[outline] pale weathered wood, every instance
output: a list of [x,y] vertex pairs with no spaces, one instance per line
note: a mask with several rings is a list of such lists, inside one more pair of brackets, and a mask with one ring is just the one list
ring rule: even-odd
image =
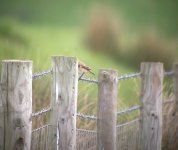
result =
[[63,150],[72,150],[76,149],[76,120],[77,102],[78,80],[78,62],[76,58],[68,57],[62,57],[64,56],[59,57],[57,56],[52,58],[53,66],[53,78],[52,99],[51,105],[52,109],[51,118],[51,123],[54,127],[54,130],[52,130],[51,135],[52,142],[50,142],[50,149],[54,150],[58,149]]
[[118,84],[117,77],[117,72],[113,70],[100,70],[99,72],[99,76],[98,95],[98,103],[97,118],[98,116],[97,123],[97,149],[100,150],[116,150],[116,121],[117,117],[116,113],[117,109],[117,95],[118,87],[117,82]]
[[4,115],[5,115],[4,111],[7,111],[6,106],[7,90],[7,63],[3,63],[1,71],[1,75],[0,88],[0,150],[3,150],[5,146],[4,145],[5,127],[5,122]]
[[163,76],[163,67],[162,63],[142,63],[141,66],[141,78],[142,76],[141,85],[141,102],[142,106],[141,113],[141,119],[140,123],[141,127],[141,140],[140,142],[141,146],[141,150],[161,150],[162,132],[162,104]]
[[32,124],[31,124],[32,102],[32,62],[30,61],[16,61],[10,60],[12,61],[3,61],[2,64],[1,84],[0,93],[0,114],[1,112],[0,119],[0,132],[1,136],[0,141],[0,149],[9,150],[30,150],[31,138],[31,130]]

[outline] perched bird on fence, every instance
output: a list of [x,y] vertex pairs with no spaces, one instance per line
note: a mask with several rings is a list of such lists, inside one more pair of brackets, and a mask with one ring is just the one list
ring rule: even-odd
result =
[[91,71],[92,69],[91,68],[79,62],[78,66],[79,70],[79,72],[83,74],[88,73],[92,73],[90,74],[96,75]]

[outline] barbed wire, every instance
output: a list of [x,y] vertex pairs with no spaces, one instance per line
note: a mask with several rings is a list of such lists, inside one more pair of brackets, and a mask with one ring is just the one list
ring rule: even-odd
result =
[[94,79],[86,78],[82,77],[80,78],[79,79],[79,80],[90,83],[93,83],[98,84],[98,81]]
[[[139,77],[140,75],[140,73],[130,73],[132,74],[128,74],[118,77],[118,80],[126,80],[132,78]],[[87,82],[92,83],[98,84],[99,83],[96,79],[92,79],[88,78],[80,77],[79,80]],[[83,76],[83,75],[82,74],[82,76]]]
[[32,113],[32,117],[36,117],[48,112],[50,112],[52,110],[49,106],[49,108],[44,108],[41,110],[37,112]]
[[[52,69],[50,69],[45,71],[34,73],[32,76],[33,79],[39,79],[53,73]],[[123,75],[118,77],[118,80],[127,80],[132,78],[136,78],[141,76],[141,75],[140,71],[139,73],[131,73]],[[80,80],[86,82],[98,84],[98,80],[94,79],[88,78],[83,77],[85,73],[84,73],[82,74],[81,74],[78,80]],[[174,74],[174,72],[172,71],[168,71],[170,72],[166,72],[165,71],[164,76],[173,76]]]
[[34,132],[40,131],[40,130],[49,126],[53,126],[51,124],[47,124],[45,125],[44,125],[38,128],[32,130],[32,134]]
[[121,124],[117,125],[116,128],[122,127],[133,123],[141,120],[138,118],[136,119],[135,119],[131,121]]
[[126,74],[118,77],[118,80],[127,80],[128,79],[140,77],[141,73],[129,73],[131,74]]
[[77,117],[81,118],[82,119],[93,120],[93,121],[97,120],[97,117],[96,116],[86,115],[79,113],[77,113]]
[[44,71],[35,73],[32,75],[32,79],[39,79],[53,73],[52,69],[51,69]]
[[[129,79],[141,77],[141,73],[129,73],[131,74],[126,74],[118,77],[118,81],[123,80],[128,80]],[[98,80],[94,79],[86,78],[82,76],[85,74],[82,74],[79,78],[79,80],[90,83],[94,83],[97,84],[100,82]],[[166,72],[165,71],[164,76],[173,76],[174,74],[174,72],[172,71],[168,71],[170,72]]]
[[[118,80],[125,80],[133,78],[136,78],[141,76],[141,75],[140,71],[139,73],[132,73],[123,75],[119,77],[118,76]],[[170,72],[164,72],[164,76],[173,76],[174,74],[174,72],[172,71],[168,71]]]
[[117,115],[121,115],[124,114],[137,110],[141,108],[141,106],[139,105],[135,105],[137,106],[133,106],[131,107],[118,112],[117,111]]
[[173,76],[174,75],[174,71],[170,71],[168,72],[164,72],[164,76]]

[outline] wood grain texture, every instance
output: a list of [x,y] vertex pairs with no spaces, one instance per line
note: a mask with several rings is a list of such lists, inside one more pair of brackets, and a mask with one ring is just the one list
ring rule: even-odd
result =
[[1,137],[0,139],[1,149],[16,150],[30,150],[31,138],[31,130],[32,124],[31,124],[32,102],[32,62],[30,61],[3,61],[2,64],[2,68],[0,98],[0,114],[1,112],[0,119],[0,123],[0,131]]
[[5,140],[5,112],[7,112],[6,102],[7,96],[7,63],[3,63],[2,65],[1,74],[0,89],[0,150],[3,150],[5,146],[4,144]]
[[51,114],[51,122],[53,126],[54,124],[54,128],[57,127],[52,134],[52,140],[51,144],[52,146],[52,150],[58,149],[63,150],[72,150],[76,149],[76,120],[77,102],[78,80],[78,62],[76,58],[70,57],[64,57],[60,56],[62,57],[54,57],[52,58],[53,66],[53,81],[52,96],[52,100],[51,105],[53,110]]
[[116,122],[117,114],[116,116],[117,106],[117,93],[118,89],[117,72],[113,70],[101,70],[100,69],[99,74],[98,97],[98,103],[97,118],[98,116],[97,123],[97,143],[98,141],[97,148],[99,150],[116,150]]
[[163,76],[163,65],[160,63],[142,63],[141,66],[141,78],[142,76],[141,85],[141,101],[142,105],[141,114],[141,122],[140,120],[141,126],[141,150],[161,150],[162,132],[162,104]]

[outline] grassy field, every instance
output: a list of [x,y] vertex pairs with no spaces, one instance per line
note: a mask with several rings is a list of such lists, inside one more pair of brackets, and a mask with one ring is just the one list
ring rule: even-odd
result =
[[[56,55],[73,56],[78,58],[82,62],[88,65],[92,68],[96,75],[97,76],[85,75],[88,77],[97,79],[98,69],[103,68],[112,68],[118,70],[119,74],[123,74],[135,71],[131,68],[108,57],[99,53],[95,53],[83,46],[82,41],[83,31],[79,28],[51,27],[47,26],[29,25],[18,22],[8,22],[8,25],[1,24],[0,43],[0,60],[9,59],[26,59],[33,60],[33,72],[38,72],[51,68],[51,57]],[[85,82],[79,82],[78,107],[78,111],[79,111],[85,114],[92,114],[96,115],[97,101],[97,86],[93,84],[83,83]],[[130,106],[138,103],[139,91],[139,84],[138,80],[134,79],[135,80],[123,81],[119,82],[119,90],[118,109]],[[37,80],[33,81],[33,111],[36,111],[40,109],[49,105],[50,95],[50,76],[45,79]],[[78,121],[79,126],[83,125],[91,127],[93,123],[82,122]]]
[[[9,59],[26,59],[33,60],[33,72],[38,72],[52,68],[51,67],[51,57],[56,55],[71,56],[76,57],[82,62],[91,67],[96,75],[96,76],[88,75],[85,76],[97,79],[97,75],[99,68],[110,68],[118,70],[119,75],[120,75],[132,72],[138,72],[140,68],[134,69],[125,64],[121,61],[117,61],[106,55],[99,53],[95,52],[88,48],[83,44],[84,34],[83,29],[79,27],[52,26],[28,24],[9,19],[5,19],[0,21],[0,60]],[[139,79],[132,79],[134,80],[123,81],[119,82],[118,101],[118,110],[127,107],[134,105],[139,103],[140,82]],[[86,114],[96,114],[97,98],[97,86],[93,84],[83,83],[85,82],[79,82],[78,106],[78,110]],[[50,95],[50,77],[47,77],[47,80],[37,80],[33,81],[33,111],[36,111],[48,105],[49,105]],[[127,47],[127,43],[125,42],[130,40],[127,33],[121,40]],[[130,38],[134,38],[131,35]],[[85,125],[91,125],[86,123]]]

